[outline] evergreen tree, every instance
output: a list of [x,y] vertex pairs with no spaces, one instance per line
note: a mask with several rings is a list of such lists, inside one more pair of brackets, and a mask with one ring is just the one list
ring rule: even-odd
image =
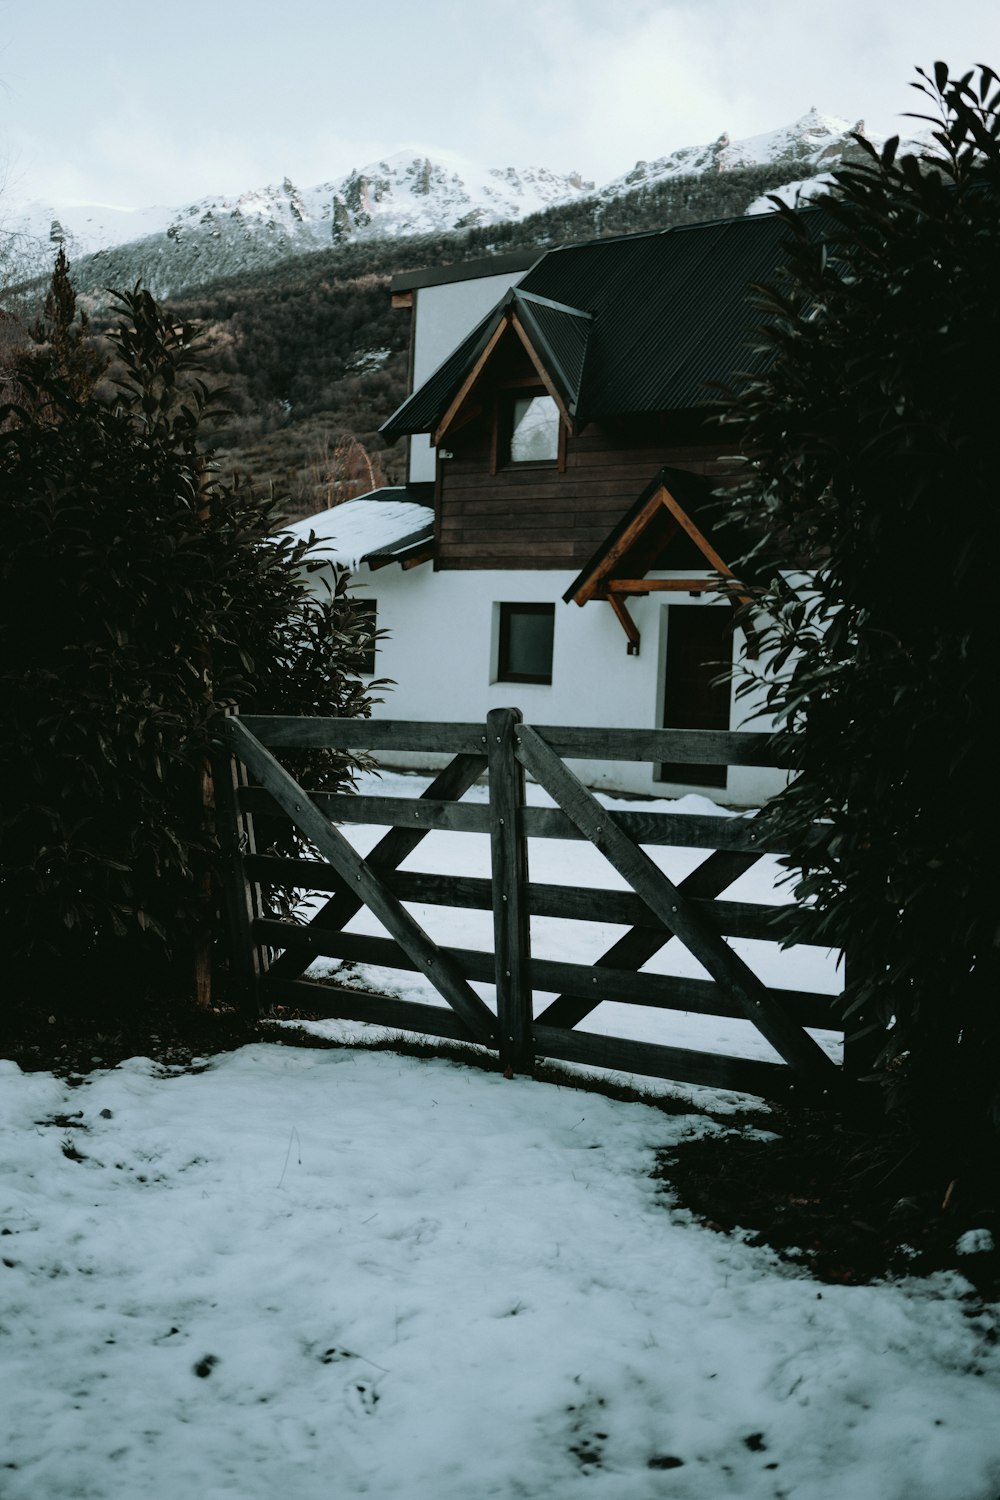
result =
[[[802,216],[786,209],[788,267],[783,279],[762,295],[762,342],[772,355],[768,374],[749,383],[728,413],[755,463],[737,501],[736,517],[760,536],[751,566],[775,578],[759,604],[770,647],[769,703],[783,725],[802,734],[801,775],[779,801],[777,823],[792,844],[797,893],[832,945],[847,951],[851,1026],[868,1021],[883,1041],[879,1067],[891,1104],[939,1170],[954,1178],[1000,1141],[1000,932],[996,859],[998,825],[992,709],[996,677],[995,612],[989,570],[999,542],[994,431],[1000,292],[996,271],[1000,226],[1000,86],[985,66],[956,79],[940,63],[915,86],[933,102],[934,147],[926,156],[898,155],[896,139],[861,165],[837,171],[818,238]],[[818,565],[811,586],[795,588],[787,581],[806,558]],[[824,844],[810,842],[816,819],[830,825]]]
[[78,313],[76,293],[69,274],[69,265],[64,248],[59,248],[44,306],[44,314],[28,329],[33,348],[25,349],[20,358],[21,372],[30,380],[36,382],[43,378],[52,379],[75,400],[82,400],[92,394],[108,363],[90,335],[88,318],[82,310]]
[[[195,328],[166,319],[147,292],[117,294],[124,315],[117,330],[117,393],[109,403],[81,387],[72,368],[31,375],[39,400],[0,411],[0,486],[5,544],[0,559],[0,672],[4,702],[0,749],[7,789],[0,829],[0,895],[9,995],[51,1011],[78,999],[123,1004],[190,994],[193,957],[213,910],[205,905],[204,882],[215,844],[199,787],[214,716],[233,703],[246,711],[367,715],[371,703],[358,676],[371,625],[344,592],[344,577],[325,605],[311,599],[304,584],[305,548],[273,535],[276,504],[256,502],[218,473],[200,438],[212,401],[202,377]],[[312,753],[308,762],[315,786],[338,789],[349,783],[355,763],[343,754]],[[51,322],[72,336],[69,297],[62,282],[51,304]]]

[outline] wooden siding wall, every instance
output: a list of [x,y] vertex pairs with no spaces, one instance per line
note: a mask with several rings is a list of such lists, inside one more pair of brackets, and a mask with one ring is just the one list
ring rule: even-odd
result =
[[437,504],[437,567],[444,569],[577,569],[583,566],[662,466],[669,465],[717,479],[735,467],[722,457],[733,445],[703,432],[670,433],[669,425],[661,421],[626,433],[603,430],[593,424],[567,442],[565,473],[554,466],[507,467],[492,475],[490,435],[484,422],[454,447],[454,457],[439,461]]

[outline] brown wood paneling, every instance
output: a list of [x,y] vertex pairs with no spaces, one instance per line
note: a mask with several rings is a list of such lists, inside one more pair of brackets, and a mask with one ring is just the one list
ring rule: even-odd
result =
[[671,433],[669,420],[655,419],[643,425],[633,423],[611,432],[590,426],[582,434],[566,438],[566,470],[551,466],[504,468],[492,473],[490,433],[482,422],[456,435],[454,457],[441,464],[437,566],[443,568],[581,568],[664,464],[715,478],[732,470],[732,438],[721,439],[686,426]]

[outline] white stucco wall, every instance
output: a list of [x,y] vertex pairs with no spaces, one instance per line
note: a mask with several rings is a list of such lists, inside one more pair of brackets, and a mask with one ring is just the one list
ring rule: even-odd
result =
[[[417,389],[438,367],[513,285],[527,273],[522,270],[419,288],[414,295],[413,389]],[[433,481],[435,477],[435,454],[428,435],[418,434],[411,437],[408,477],[411,482]]]
[[[625,634],[608,604],[595,601],[581,607],[561,601],[576,573],[541,571],[434,571],[428,563],[406,572],[394,565],[372,573],[364,565],[352,579],[352,590],[377,603],[377,625],[390,631],[378,650],[376,675],[396,680],[374,712],[380,718],[478,722],[495,706],[517,706],[527,721],[539,724],[612,725],[623,728],[660,728],[664,689],[666,633],[670,606],[661,594],[630,600],[628,607],[643,637],[639,657],[627,656]],[[546,685],[496,682],[496,606],[501,602],[554,602],[555,618],[552,684]],[[689,789],[731,805],[754,806],[780,789],[786,778],[767,768],[731,767],[725,791],[656,781],[650,764],[577,762],[573,767],[591,786],[643,794],[676,795]],[[768,729],[769,721],[751,718],[747,700],[733,701],[730,722],[734,728]],[[682,594],[673,607],[730,608],[725,602]],[[392,764],[421,768],[441,763],[434,757],[396,757]]]

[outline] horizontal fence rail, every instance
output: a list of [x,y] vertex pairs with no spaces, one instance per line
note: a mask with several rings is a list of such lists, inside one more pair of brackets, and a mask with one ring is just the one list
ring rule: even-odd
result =
[[[228,904],[237,947],[237,977],[248,1012],[286,1006],[306,1015],[354,1020],[488,1046],[509,1070],[529,1068],[538,1056],[784,1098],[795,1087],[813,1097],[832,1094],[842,1074],[809,1032],[844,1030],[835,997],[765,986],[725,940],[729,937],[773,940],[782,907],[721,899],[725,891],[766,853],[784,852],[763,811],[753,816],[695,816],[604,807],[565,764],[571,760],[793,766],[796,747],[790,737],[720,732],[527,726],[516,709],[494,710],[483,725],[233,715],[220,724],[216,775],[220,836],[228,856]],[[440,752],[453,757],[419,797],[310,793],[281,764],[283,752],[318,749]],[[588,1032],[579,1025],[604,1001],[660,1010],[751,1019],[783,1060],[764,1062]],[[598,848],[628,888],[569,887],[529,880],[529,839],[587,840]],[[447,1005],[379,996],[303,976],[317,956],[424,974]],[[535,958],[531,951],[531,918],[610,923],[627,929],[602,956],[588,965]],[[398,870],[398,866],[436,830],[484,835],[490,839],[491,878]],[[413,905],[492,912],[491,952],[435,943],[413,917]],[[301,926],[266,915],[262,893],[272,888],[326,894],[313,920]],[[639,971],[672,940],[687,946],[711,977],[695,980]],[[692,873],[675,884],[654,864],[644,845],[710,850]],[[294,859],[256,851],[256,828],[275,829],[293,824],[314,853]],[[390,829],[364,859],[338,829],[353,824]],[[376,937],[343,930],[364,906],[373,912],[388,935]],[[526,773],[554,798],[554,808],[526,805]],[[486,778],[489,802],[461,802],[475,782]],[[495,1015],[471,986],[492,983],[498,996]],[[797,941],[825,946],[820,934],[805,927]],[[556,996],[536,1014],[536,995]]]
[[[740,765],[787,767],[795,763],[795,737],[736,731],[624,729],[533,725],[534,730],[562,759]],[[321,748],[458,753],[482,753],[489,742],[483,723],[468,723],[268,716],[246,716],[239,721],[267,748]]]

